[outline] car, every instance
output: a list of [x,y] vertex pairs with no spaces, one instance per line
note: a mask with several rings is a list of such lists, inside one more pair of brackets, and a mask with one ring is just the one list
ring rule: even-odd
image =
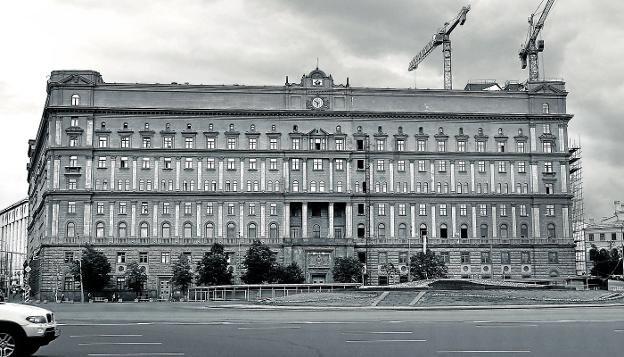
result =
[[12,357],[29,356],[35,353],[40,347],[48,344],[60,335],[60,331],[55,320],[53,312],[45,309],[29,305],[12,303],[0,302],[0,356],[5,357]]

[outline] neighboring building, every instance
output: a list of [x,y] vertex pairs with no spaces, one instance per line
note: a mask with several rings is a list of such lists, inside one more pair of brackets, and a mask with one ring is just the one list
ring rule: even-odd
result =
[[615,201],[614,213],[612,216],[603,218],[598,223],[593,219],[585,226],[584,233],[584,238],[587,266],[588,275],[593,267],[593,263],[589,258],[589,252],[594,245],[598,250],[606,249],[608,252],[616,248],[622,257],[624,254],[624,205],[619,201]]
[[[406,280],[408,257],[425,246],[443,257],[453,277],[544,278],[575,275],[575,254],[570,222],[571,198],[568,173],[567,126],[572,115],[566,113],[566,93],[563,81],[511,83],[500,90],[483,90],[472,82],[463,90],[441,90],[358,88],[334,83],[333,77],[316,68],[296,83],[272,86],[106,83],[97,71],[53,71],[48,82],[46,104],[36,140],[30,140],[29,195],[32,214],[29,254],[38,277],[32,287],[44,297],[61,285],[67,291],[77,288],[68,274],[68,263],[79,255],[81,243],[90,242],[109,256],[119,288],[123,288],[123,273],[127,263],[137,261],[149,272],[148,288],[153,295],[168,295],[172,263],[184,252],[196,263],[213,242],[224,242],[237,277],[240,273],[240,262],[251,240],[258,238],[270,245],[284,265],[294,261],[303,268],[307,282],[330,282],[334,257],[355,256],[366,264],[369,284]],[[399,270],[390,275],[378,267],[390,262]]]
[[23,265],[26,259],[27,245],[27,232],[29,213],[28,199],[24,199],[11,205],[0,211],[0,273],[1,289],[5,291],[10,287],[17,288],[23,287],[24,280],[23,273]]

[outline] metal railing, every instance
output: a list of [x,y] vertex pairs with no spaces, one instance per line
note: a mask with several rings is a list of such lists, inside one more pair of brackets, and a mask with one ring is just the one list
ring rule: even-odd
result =
[[260,284],[238,285],[227,285],[213,286],[193,287],[189,289],[188,300],[192,302],[218,301],[233,300],[242,300],[246,301],[287,296],[300,293],[315,292],[332,292],[337,290],[357,289],[361,284],[357,283],[329,283],[327,284]]

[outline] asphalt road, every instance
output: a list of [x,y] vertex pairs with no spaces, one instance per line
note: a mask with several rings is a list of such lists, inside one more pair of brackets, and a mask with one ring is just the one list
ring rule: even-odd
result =
[[359,311],[319,311],[206,309],[196,304],[130,304],[50,305],[45,307],[55,310],[62,329],[62,336],[50,345],[41,349],[36,356],[61,357],[85,356],[96,357],[185,356],[359,356],[567,356],[620,356],[624,331],[624,307],[522,309],[504,310],[402,311],[363,310]]

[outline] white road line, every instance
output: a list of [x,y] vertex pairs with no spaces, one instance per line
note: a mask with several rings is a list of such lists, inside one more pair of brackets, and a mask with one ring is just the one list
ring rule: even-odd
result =
[[284,327],[239,327],[238,330],[265,330],[284,329],[299,329],[302,327],[292,326],[290,327],[286,326]]
[[523,351],[501,350],[456,350],[454,351],[437,351],[437,353],[442,354],[503,354],[507,353],[508,354],[531,353],[531,351]]
[[89,353],[88,356],[97,357],[122,357],[143,356],[184,356],[184,353],[180,352],[138,352],[136,353]]
[[77,344],[80,346],[104,345],[162,345],[162,343],[160,342],[95,342],[91,343],[83,343]]
[[534,324],[510,324],[512,325],[506,324],[494,324],[492,325],[475,325],[476,328],[505,328],[512,327],[510,328],[521,327],[538,327],[538,325]]
[[78,338],[97,337],[143,337],[143,335],[73,335],[68,337],[73,338]]
[[411,331],[347,331],[343,332],[340,333],[344,334],[413,334],[413,332]]
[[624,332],[624,329],[615,329],[614,332]]
[[379,339],[377,340],[347,340],[344,342],[349,343],[387,343],[406,342],[425,342],[428,340],[422,339]]

